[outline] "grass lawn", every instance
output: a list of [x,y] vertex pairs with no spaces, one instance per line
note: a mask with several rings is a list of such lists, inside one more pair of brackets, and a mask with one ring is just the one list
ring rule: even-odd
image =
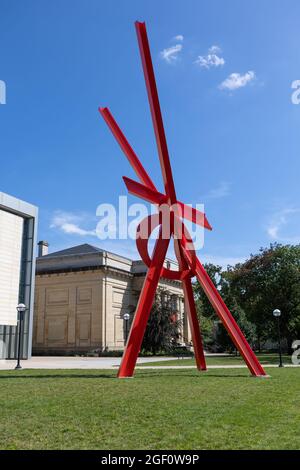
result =
[[268,369],[273,378],[265,379],[250,377],[247,369],[215,370],[200,374],[194,369],[180,370],[139,370],[134,379],[115,379],[116,371],[77,370],[40,370],[0,371],[0,449],[213,449],[300,449],[300,368]]
[[[213,365],[241,365],[245,364],[243,359],[239,356],[230,355],[226,356],[222,356],[206,357],[206,362],[208,366]],[[167,361],[155,362],[140,364],[140,366],[195,366],[195,358],[178,358],[180,359]],[[257,356],[260,361],[262,365],[271,364],[278,364],[279,362],[278,354],[258,354]],[[283,364],[292,364],[290,356],[284,354],[283,359]]]

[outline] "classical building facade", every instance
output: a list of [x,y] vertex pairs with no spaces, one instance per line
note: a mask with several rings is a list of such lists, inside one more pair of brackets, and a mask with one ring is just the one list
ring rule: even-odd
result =
[[[77,352],[116,350],[123,350],[126,339],[128,325],[124,319],[124,314],[129,314],[132,320],[146,272],[146,267],[142,261],[133,261],[129,259],[100,249],[91,245],[85,244],[47,255],[47,242],[39,242],[39,256],[37,260],[33,339],[33,351],[37,354],[54,352],[63,354]],[[162,279],[159,287],[170,297],[174,310],[181,322],[181,334],[182,344],[190,343],[190,331],[184,314],[183,291],[180,282]],[[176,269],[177,265],[172,261],[167,261],[172,269]]]

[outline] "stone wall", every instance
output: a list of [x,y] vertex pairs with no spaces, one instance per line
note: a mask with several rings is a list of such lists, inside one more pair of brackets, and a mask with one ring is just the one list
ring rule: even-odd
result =
[[[37,274],[36,281],[33,340],[33,350],[35,354],[69,354],[92,351],[115,350],[123,350],[125,340],[125,324],[122,316],[128,312],[132,318],[144,279],[142,275],[135,276],[131,273],[104,268],[61,273]],[[180,282],[163,280],[159,285],[175,296],[175,301],[179,318],[182,319],[182,342],[190,342],[190,332],[184,315],[183,292]]]

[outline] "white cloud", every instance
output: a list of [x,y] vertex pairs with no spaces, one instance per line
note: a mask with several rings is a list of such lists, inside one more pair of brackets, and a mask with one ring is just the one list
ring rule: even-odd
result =
[[173,46],[172,46],[169,48],[167,48],[160,52],[160,57],[168,63],[173,63],[177,61],[178,60],[178,56],[181,51],[183,46],[181,44],[177,44]]
[[255,72],[253,71],[249,71],[242,75],[239,73],[233,73],[228,76],[219,86],[219,89],[224,90],[228,90],[232,91],[245,86],[249,83],[255,79]]
[[215,45],[214,45],[209,48],[208,53],[208,54],[204,56],[200,55],[197,58],[194,63],[200,66],[200,67],[208,69],[212,67],[216,67],[223,66],[225,63],[225,59],[219,55],[222,52],[219,46]]
[[214,45],[210,47],[208,51],[210,55],[211,54],[217,54],[222,52],[220,47],[216,45]]
[[299,214],[300,210],[299,208],[285,208],[278,212],[273,215],[266,229],[269,236],[271,240],[279,242],[287,243],[296,244],[300,243],[300,235],[297,236],[285,235],[282,234],[282,229],[289,224],[293,225],[293,217],[295,214]]
[[81,228],[77,225],[72,223],[64,223],[59,227],[64,233],[69,234],[74,234],[82,236],[88,236],[88,235],[92,236],[96,236],[96,234],[95,230],[86,230]]
[[87,223],[91,217],[86,214],[75,214],[68,212],[56,211],[52,219],[51,223],[50,228],[54,229],[58,229],[63,232],[67,234],[83,236],[96,236],[96,230],[88,230],[80,226],[81,223]]
[[181,41],[181,43],[184,39],[184,36],[182,35],[177,35],[172,39],[176,41]]
[[203,195],[203,199],[216,199],[225,197],[229,195],[230,191],[230,183],[226,181],[222,181],[219,185],[218,187],[211,189],[204,197]]

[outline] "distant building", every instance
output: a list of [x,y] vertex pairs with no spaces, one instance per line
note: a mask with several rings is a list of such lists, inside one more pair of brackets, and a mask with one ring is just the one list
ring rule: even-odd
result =
[[27,358],[31,356],[33,317],[33,300],[35,273],[35,262],[34,249],[36,241],[37,216],[38,212],[37,207],[0,192],[0,359],[11,359],[16,357],[18,344],[17,339],[17,303],[24,303],[27,308],[24,319],[21,347],[22,358]]
[[[33,351],[37,354],[48,354],[52,353],[63,354],[78,352],[113,350],[123,350],[125,341],[126,329],[124,314],[128,312],[132,319],[146,272],[146,267],[142,261],[133,261],[125,257],[117,255],[87,244],[48,254],[48,244],[40,241],[36,272],[36,286],[34,318]],[[159,286],[167,291],[174,308],[174,312],[182,321],[182,343],[190,342],[190,334],[184,314],[183,293],[181,282],[162,279]],[[169,261],[171,269],[176,269],[177,263]]]

